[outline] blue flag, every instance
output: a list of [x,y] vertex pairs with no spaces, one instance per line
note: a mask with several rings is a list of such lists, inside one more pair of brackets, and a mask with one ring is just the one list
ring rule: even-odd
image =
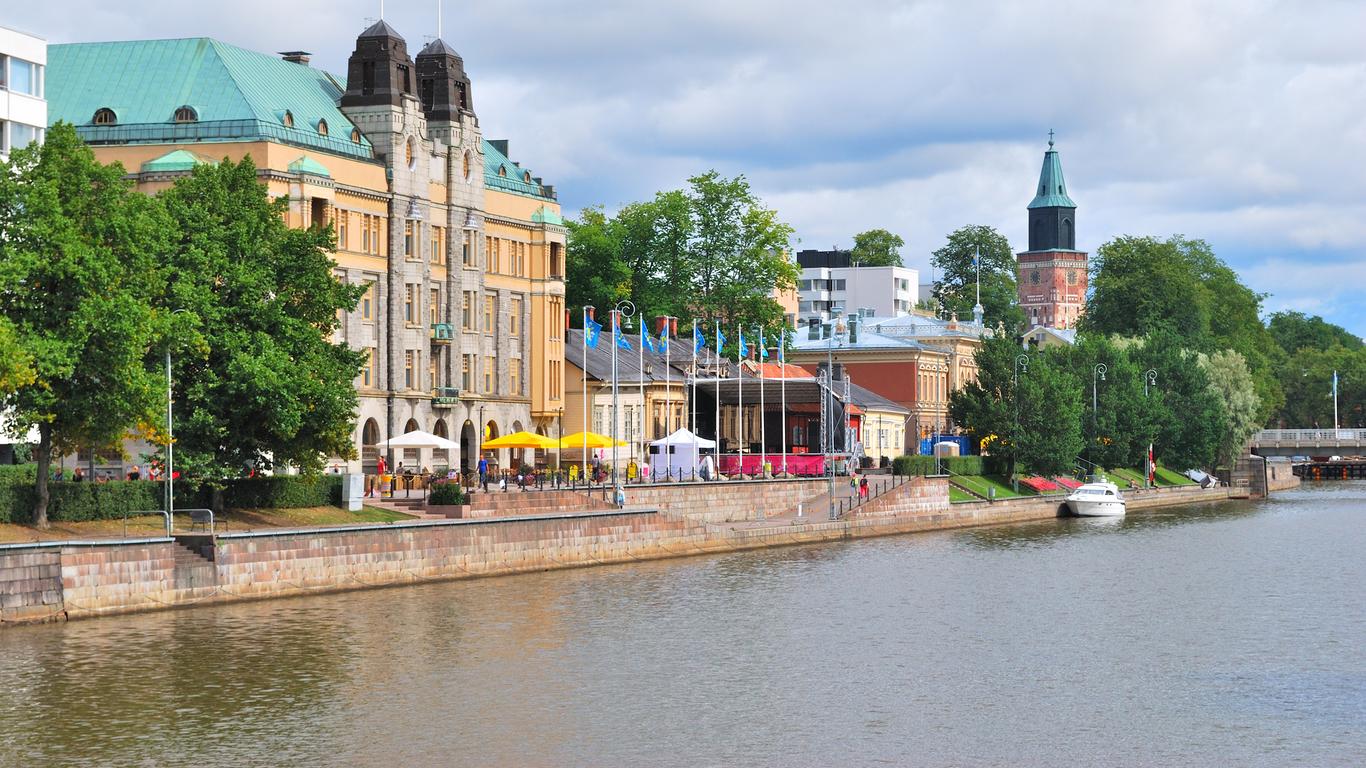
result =
[[769,352],[767,347],[766,336],[762,328],[759,331],[760,355],[761,359],[766,360],[769,358]]
[[646,324],[642,321],[640,329],[640,343],[643,350],[654,352],[658,352],[651,340],[646,328]]
[[743,359],[747,358],[749,354],[749,348],[746,343],[742,327],[739,331],[739,356]]
[[694,354],[701,352],[705,348],[706,342],[705,336],[696,325],[694,322]]
[[633,349],[626,338],[621,332],[619,319],[614,319],[614,323],[613,334],[615,341],[617,347],[622,349],[629,350]]
[[780,331],[780,338],[778,348],[778,357],[780,361],[785,362],[785,326]]
[[718,355],[723,354],[723,349],[726,342],[727,338],[721,330],[719,324],[716,333],[716,350]]
[[588,347],[595,348],[597,347],[599,337],[602,326],[590,318],[585,318],[585,342]]

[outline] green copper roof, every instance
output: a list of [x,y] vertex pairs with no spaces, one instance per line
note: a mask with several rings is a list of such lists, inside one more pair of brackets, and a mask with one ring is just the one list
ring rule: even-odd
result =
[[213,161],[205,159],[185,150],[175,150],[142,164],[140,170],[145,173],[162,172],[176,172],[192,170],[194,166],[203,163],[213,164]]
[[310,174],[330,178],[331,175],[327,168],[313,159],[306,156],[301,156],[288,165],[288,170],[295,173]]
[[[485,139],[483,143],[485,182],[486,187],[522,194],[546,200],[553,200],[554,196],[539,182],[529,170],[512,161],[495,143]],[[505,147],[507,142],[497,142]]]
[[1067,194],[1063,173],[1057,151],[1053,149],[1053,142],[1050,135],[1049,148],[1045,154],[1036,196],[1027,207],[1028,209],[1057,207],[1076,208],[1076,205]]
[[531,222],[558,225],[562,225],[564,221],[561,215],[545,206],[541,206],[531,215]]
[[[337,107],[343,89],[336,80],[323,71],[207,38],[66,44],[48,46],[47,98],[50,122],[71,121],[88,143],[100,144],[139,143],[192,143],[255,140],[272,140],[369,160],[374,158],[370,143],[362,136],[359,143],[351,141],[353,125]],[[104,107],[116,114],[116,124],[93,124],[94,113]],[[183,106],[194,110],[194,121],[175,122],[176,111]],[[319,129],[319,120],[327,122],[326,136]]]

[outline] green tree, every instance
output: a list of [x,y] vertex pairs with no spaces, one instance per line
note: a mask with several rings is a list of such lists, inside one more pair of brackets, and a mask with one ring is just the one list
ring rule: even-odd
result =
[[131,428],[154,421],[162,392],[161,377],[144,364],[149,351],[159,342],[161,327],[151,304],[163,282],[156,258],[166,252],[170,228],[158,201],[135,192],[121,165],[100,165],[69,123],[60,123],[49,129],[45,143],[14,151],[9,161],[0,165],[0,312],[13,327],[15,340],[32,363],[33,376],[3,399],[10,412],[12,432],[38,428],[36,498],[32,521],[41,528],[47,526],[49,466],[55,451],[66,452],[85,446],[102,447],[119,441]]
[[1091,260],[1090,275],[1091,295],[1078,326],[1082,331],[1110,335],[1138,337],[1163,329],[1170,330],[1186,344],[1208,344],[1210,327],[1209,307],[1200,288],[1192,259],[1175,237],[1164,242],[1151,237],[1121,236],[1102,245]]
[[1065,363],[1048,352],[1033,355],[1027,374],[1022,375],[1019,382],[1020,416],[1018,439],[1018,460],[1033,473],[1048,477],[1070,474],[1085,443],[1080,424],[1082,414],[1081,383]]
[[572,307],[590,303],[603,311],[622,299],[630,299],[645,318],[666,314],[680,318],[680,327],[688,327],[695,318],[708,326],[717,321],[729,327],[780,324],[784,314],[774,292],[794,289],[799,268],[787,257],[793,230],[757,199],[743,175],[729,180],[712,171],[691,178],[689,189],[659,192],[652,200],[628,204],[610,218],[599,208],[587,208],[577,221],[569,222],[568,267],[568,301]]
[[327,455],[352,455],[351,431],[358,401],[354,384],[364,357],[332,339],[339,324],[339,312],[353,310],[365,287],[346,285],[335,277],[329,253],[335,245],[331,228],[291,229],[285,223],[286,200],[270,200],[250,159],[200,166],[160,196],[180,236],[166,264],[171,277],[162,301],[168,315],[183,310],[191,320],[178,327],[178,351],[174,358],[177,457],[211,477],[235,476],[247,468],[263,469],[290,464],[309,474],[320,470]]
[[1285,311],[1272,314],[1268,320],[1269,333],[1283,351],[1292,355],[1304,347],[1323,351],[1339,345],[1349,350],[1358,350],[1364,347],[1361,339],[1340,326],[1326,322],[1319,315],[1309,316],[1302,313],[1293,311]]
[[1196,353],[1182,348],[1180,340],[1171,332],[1157,332],[1144,339],[1144,343],[1133,352],[1139,367],[1156,372],[1156,382],[1150,389],[1160,409],[1157,414],[1158,429],[1154,445],[1155,459],[1179,470],[1194,468],[1214,469],[1220,440],[1226,429],[1226,417],[1218,396],[1212,391],[1206,369],[1198,364]]
[[13,325],[4,317],[0,315],[0,397],[10,395],[22,387],[33,383],[36,377],[33,367],[33,356],[19,342],[15,334]]
[[932,265],[942,273],[934,284],[933,296],[944,312],[954,312],[961,319],[970,318],[977,299],[978,268],[973,265],[974,256],[980,253],[980,294],[986,323],[993,326],[1002,321],[1011,334],[1023,332],[1026,319],[1018,304],[1018,293],[1016,281],[1016,260],[1008,240],[989,226],[968,225],[949,234],[945,245],[932,253]]
[[1235,351],[1223,350],[1209,355],[1199,354],[1198,363],[1204,370],[1210,382],[1210,390],[1216,397],[1225,416],[1224,429],[1218,442],[1217,458],[1220,465],[1230,465],[1256,430],[1260,424],[1259,413],[1260,405],[1252,376],[1242,356]]
[[1017,357],[1024,352],[1015,344],[1006,338],[992,337],[986,339],[974,356],[978,372],[977,379],[950,394],[950,413],[954,422],[964,430],[981,452],[1010,457],[1012,475],[1014,471],[1016,424],[1015,378],[1017,367]]
[[873,229],[854,236],[854,245],[851,255],[854,262],[864,266],[904,266],[899,250],[905,245],[903,238],[885,229]]
[[[1087,459],[1102,467],[1141,467],[1146,459],[1148,446],[1156,440],[1162,415],[1161,392],[1149,387],[1145,395],[1144,379],[1145,371],[1132,357],[1131,346],[1121,346],[1101,337],[1084,337],[1071,351],[1073,372],[1082,383],[1085,396],[1083,433],[1087,436]],[[1102,380],[1095,370],[1099,363],[1107,366]],[[1095,408],[1093,412],[1091,385],[1095,388]]]
[[1337,416],[1339,424],[1345,427],[1360,427],[1366,424],[1366,350],[1348,348],[1335,344],[1325,349],[1303,346],[1291,357],[1283,368],[1282,381],[1287,400],[1279,415],[1288,428],[1330,427],[1334,426],[1333,392],[1333,376],[1336,371],[1338,378]]

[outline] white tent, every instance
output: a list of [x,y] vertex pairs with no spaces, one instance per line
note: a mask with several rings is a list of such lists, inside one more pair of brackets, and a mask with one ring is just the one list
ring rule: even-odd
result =
[[385,442],[385,446],[391,448],[433,448],[443,450],[453,450],[458,449],[458,445],[454,442],[445,438],[420,430],[416,430],[390,439]]
[[650,443],[649,454],[651,478],[664,478],[671,470],[675,478],[694,478],[700,467],[700,449],[715,449],[715,441],[698,437],[684,427],[668,436]]

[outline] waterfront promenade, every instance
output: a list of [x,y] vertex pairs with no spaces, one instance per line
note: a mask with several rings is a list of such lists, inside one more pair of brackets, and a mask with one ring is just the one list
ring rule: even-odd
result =
[[[0,547],[0,619],[4,624],[55,620],[343,590],[667,558],[1058,517],[1060,498],[1038,497],[1008,501],[950,504],[945,478],[907,478],[851,510],[841,498],[842,517],[829,519],[825,480],[785,480],[629,487],[626,508],[526,514],[467,520],[438,520],[341,527],[259,531]],[[1181,487],[1130,493],[1131,509],[1228,499],[1228,489]]]

